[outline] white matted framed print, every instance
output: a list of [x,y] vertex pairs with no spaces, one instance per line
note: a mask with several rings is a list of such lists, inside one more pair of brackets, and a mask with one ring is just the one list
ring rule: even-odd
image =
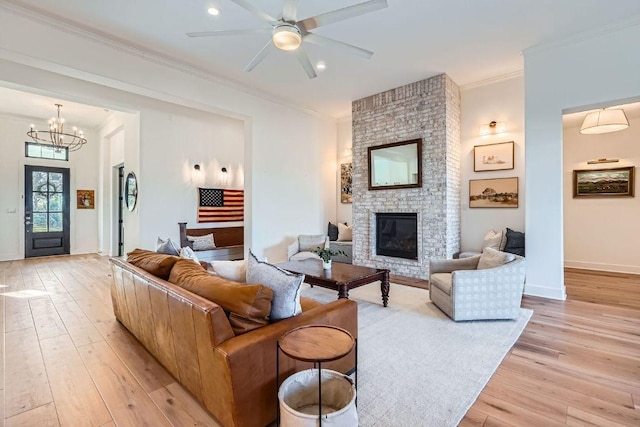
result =
[[514,141],[482,145],[474,146],[474,171],[477,172],[487,171],[506,170],[514,169]]

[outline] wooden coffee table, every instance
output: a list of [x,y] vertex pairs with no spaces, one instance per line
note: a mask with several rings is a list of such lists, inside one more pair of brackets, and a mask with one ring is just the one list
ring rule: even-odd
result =
[[338,293],[338,298],[348,298],[349,290],[377,281],[381,281],[381,290],[383,306],[387,308],[389,295],[389,269],[379,269],[342,263],[332,263],[332,268],[328,270],[323,269],[321,260],[311,259],[299,261],[293,261],[277,264],[277,266],[287,271],[295,273],[305,274],[305,282],[325,288],[336,290]]

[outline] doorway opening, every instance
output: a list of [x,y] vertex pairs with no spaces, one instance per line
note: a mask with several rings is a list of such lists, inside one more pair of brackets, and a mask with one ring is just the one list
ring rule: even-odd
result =
[[[640,147],[637,142],[640,137],[640,102],[635,99],[608,103],[574,110],[563,115],[563,188],[565,284],[568,299],[629,307],[640,308],[640,293],[636,290],[640,280],[640,254],[635,246],[640,232],[640,199],[637,195],[638,170],[636,166],[640,164]],[[619,126],[620,130],[602,127],[608,115],[623,114],[629,127]]]

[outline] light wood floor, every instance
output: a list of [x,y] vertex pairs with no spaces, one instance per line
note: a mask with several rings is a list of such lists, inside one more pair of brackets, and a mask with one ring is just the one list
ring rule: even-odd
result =
[[[109,269],[106,257],[87,255],[0,263],[0,284],[3,290],[4,365],[1,389],[4,419],[7,426],[54,426],[58,425],[125,426],[197,425],[216,426],[215,422],[138,343],[113,317],[109,289]],[[556,425],[593,426],[640,426],[640,311],[577,301],[561,302],[525,297],[523,305],[536,311],[523,334],[462,422],[462,426],[552,426]]]

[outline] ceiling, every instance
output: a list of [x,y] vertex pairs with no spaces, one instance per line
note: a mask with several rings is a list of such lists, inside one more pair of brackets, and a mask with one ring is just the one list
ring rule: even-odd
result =
[[62,104],[61,115],[68,124],[85,130],[95,128],[102,124],[111,112],[103,108],[73,102],[12,89],[0,86],[0,112],[13,115],[23,116],[32,120],[36,128],[40,130],[46,129],[48,120],[57,115],[57,108],[54,104]]
[[[460,85],[467,84],[519,71],[523,68],[522,49],[625,19],[640,14],[640,0],[616,0],[613,8],[611,0],[428,0],[388,0],[388,8],[315,29],[318,34],[376,52],[370,60],[348,55],[328,47],[303,44],[313,64],[323,60],[328,66],[315,79],[309,80],[292,52],[274,51],[250,73],[241,71],[270,38],[268,34],[260,34],[190,39],[184,33],[201,31],[268,28],[267,24],[229,0],[121,0],[99,1],[73,0],[3,0],[55,19],[87,29],[100,35],[157,54],[286,102],[336,117],[350,115],[351,101],[444,72]],[[298,19],[360,3],[364,0],[299,0]],[[284,0],[248,0],[275,17],[281,13]],[[205,12],[211,5],[219,8],[222,14],[214,17]]]

